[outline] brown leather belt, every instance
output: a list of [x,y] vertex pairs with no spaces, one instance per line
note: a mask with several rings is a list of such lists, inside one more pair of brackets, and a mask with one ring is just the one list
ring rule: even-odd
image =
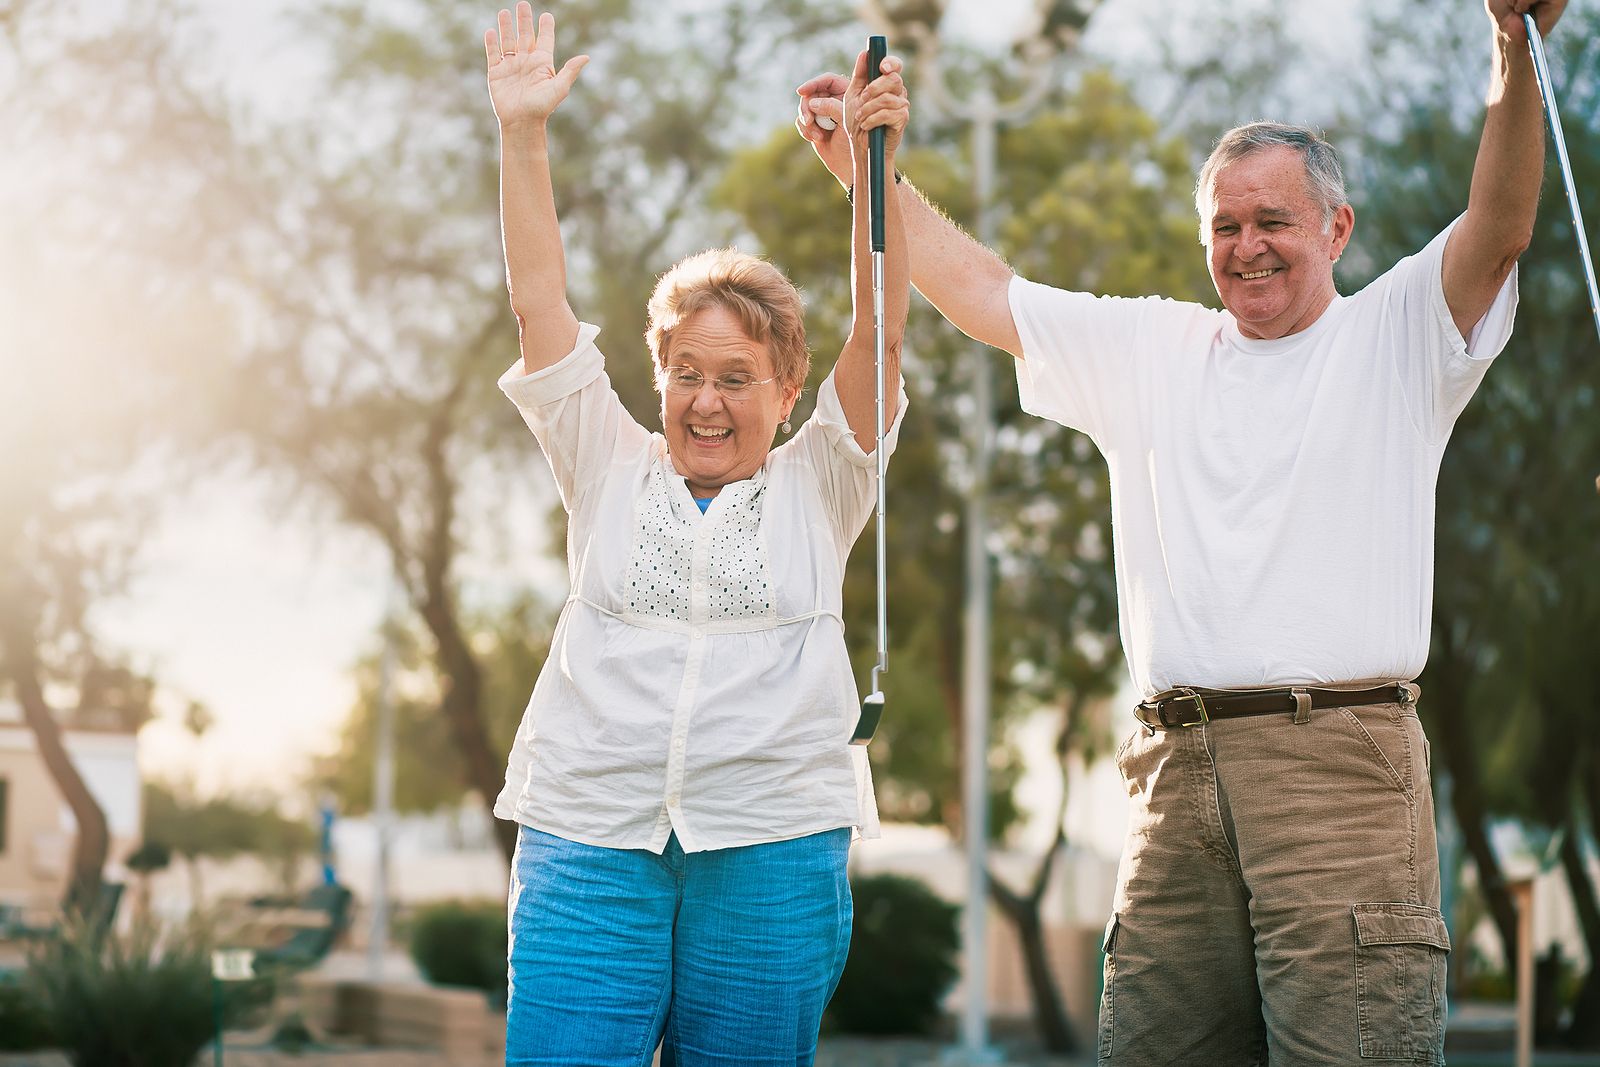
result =
[[1397,682],[1362,690],[1343,690],[1307,687],[1288,687],[1249,691],[1217,690],[1192,687],[1178,687],[1137,705],[1135,717],[1149,729],[1165,729],[1201,725],[1211,720],[1247,716],[1294,713],[1296,722],[1304,722],[1311,709],[1363,706],[1394,703],[1407,704],[1416,700],[1417,688],[1410,683]]

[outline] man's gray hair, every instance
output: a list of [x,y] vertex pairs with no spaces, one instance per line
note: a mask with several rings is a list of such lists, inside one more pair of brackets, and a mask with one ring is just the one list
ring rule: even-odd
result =
[[1212,214],[1212,190],[1217,175],[1224,168],[1257,152],[1273,148],[1286,147],[1299,152],[1303,160],[1308,193],[1322,208],[1324,233],[1328,229],[1338,208],[1347,202],[1344,176],[1335,149],[1319,132],[1311,128],[1270,122],[1257,122],[1233,128],[1221,137],[1200,170],[1195,192],[1195,201],[1200,220],[1199,233],[1201,243],[1209,245],[1209,231]]

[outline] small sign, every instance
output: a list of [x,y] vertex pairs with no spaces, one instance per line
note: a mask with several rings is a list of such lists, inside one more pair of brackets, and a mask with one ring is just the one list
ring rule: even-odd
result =
[[249,980],[255,977],[253,969],[254,951],[247,949],[216,950],[212,954],[212,965],[213,977],[220,981],[240,981]]

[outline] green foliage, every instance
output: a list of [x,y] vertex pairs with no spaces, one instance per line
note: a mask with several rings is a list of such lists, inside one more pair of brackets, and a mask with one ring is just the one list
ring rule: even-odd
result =
[[[1520,260],[1516,330],[1455,428],[1439,477],[1433,665],[1463,682],[1468,695],[1465,706],[1491,806],[1556,828],[1570,818],[1575,786],[1600,766],[1600,666],[1588,636],[1600,629],[1600,573],[1593,565],[1600,510],[1594,478],[1600,473],[1600,346],[1582,287],[1575,241],[1552,150],[1532,245]],[[1356,230],[1362,279],[1419,248],[1465,207],[1482,111],[1452,105],[1479,88],[1486,23],[1465,36],[1453,25],[1424,24],[1430,35],[1415,45],[1441,57],[1437,77],[1417,90],[1438,102],[1407,109],[1399,126],[1368,139],[1360,154]],[[1573,8],[1548,43],[1586,218],[1600,216],[1600,140],[1600,88],[1588,45],[1600,31],[1600,12]],[[1464,66],[1476,76],[1463,88],[1459,72]]]
[[56,1043],[54,1032],[49,1025],[32,984],[26,981],[22,974],[2,974],[0,978],[0,1051],[29,1051],[53,1047]]
[[144,785],[144,845],[139,852],[162,847],[192,860],[199,857],[225,858],[249,852],[291,864],[315,845],[315,833],[308,824],[281,815],[273,801],[223,796],[202,800],[187,796],[162,783],[151,781]]
[[[208,940],[198,928],[164,930],[142,923],[125,937],[97,937],[84,925],[69,926],[43,945],[30,961],[25,981],[39,1008],[39,1018],[74,1063],[94,1067],[188,1067],[213,1033],[215,1004]],[[226,991],[225,1013],[232,1011],[232,993]]]
[[939,1018],[941,1001],[959,973],[955,961],[959,945],[957,922],[960,908],[939,898],[919,880],[898,875],[880,874],[851,879],[854,910],[849,959],[826,1015],[829,1025],[843,1032],[869,1034],[926,1033]]
[[[1592,636],[1600,627],[1600,572],[1594,565],[1600,509],[1596,480],[1600,467],[1600,347],[1585,295],[1568,210],[1552,150],[1547,152],[1547,179],[1531,245],[1519,260],[1516,329],[1454,429],[1439,475],[1432,640],[1421,709],[1454,781],[1454,801],[1468,834],[1495,814],[1513,814],[1537,834],[1564,829],[1580,844],[1600,823],[1600,671]],[[1382,99],[1390,120],[1368,127],[1369,106],[1354,119],[1356,232],[1350,281],[1359,283],[1421,247],[1465,208],[1481,124],[1486,21],[1418,10],[1380,24],[1378,39],[1396,42],[1374,58],[1375,65],[1426,53],[1431,63],[1408,67],[1409,77],[1386,87]],[[1591,48],[1600,33],[1600,11],[1574,5],[1547,42],[1583,211],[1591,223],[1600,212],[1600,85]],[[1591,959],[1600,958],[1600,926],[1594,881],[1583,862],[1564,865]],[[1573,1005],[1571,1039],[1599,1043],[1600,971],[1592,968],[1584,1000]],[[1480,871],[1508,956],[1515,933],[1503,884]]]
[[145,874],[164,869],[170,865],[172,854],[171,848],[162,842],[146,840],[126,858],[125,864],[131,870],[141,874]]
[[452,901],[428,906],[419,910],[410,923],[410,952],[422,973],[430,981],[442,985],[464,986],[484,990],[495,1004],[505,1004],[507,983],[507,921],[505,904],[491,901]]

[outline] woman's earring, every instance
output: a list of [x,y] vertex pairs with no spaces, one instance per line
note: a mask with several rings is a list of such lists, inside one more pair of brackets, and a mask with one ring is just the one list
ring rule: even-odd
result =
[[792,426],[787,416],[780,425],[781,431],[787,434],[792,432]]

